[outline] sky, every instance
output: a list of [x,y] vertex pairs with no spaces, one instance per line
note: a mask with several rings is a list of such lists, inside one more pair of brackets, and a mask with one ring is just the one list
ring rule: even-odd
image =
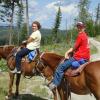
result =
[[[74,20],[78,15],[78,9],[77,7],[79,0],[27,0],[30,2],[28,3],[29,9],[29,20],[30,26],[32,22],[36,20],[40,22],[43,28],[52,28],[54,25],[55,20],[56,16],[56,13],[58,9],[58,5],[60,5],[62,14],[61,25],[60,24],[60,29],[65,30],[67,26],[67,28],[73,27],[72,26],[74,22]],[[89,11],[94,17],[92,18],[95,18],[96,6],[97,8],[98,3],[100,3],[100,0],[90,0]],[[0,22],[1,24],[1,20]]]

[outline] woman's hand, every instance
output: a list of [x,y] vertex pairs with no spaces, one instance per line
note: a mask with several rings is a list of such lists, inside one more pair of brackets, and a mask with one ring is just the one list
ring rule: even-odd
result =
[[27,44],[27,41],[25,39],[23,42],[22,40],[22,44]]
[[69,59],[69,53],[67,51],[65,54],[65,59]]
[[65,59],[69,59],[70,57],[70,53],[73,52],[73,48],[70,48],[65,54]]

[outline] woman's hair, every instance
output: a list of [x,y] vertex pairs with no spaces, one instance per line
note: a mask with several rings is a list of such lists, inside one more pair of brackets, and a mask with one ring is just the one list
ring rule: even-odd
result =
[[38,21],[34,21],[32,24],[32,25],[35,24],[37,25],[38,29],[41,29],[41,26],[39,22]]

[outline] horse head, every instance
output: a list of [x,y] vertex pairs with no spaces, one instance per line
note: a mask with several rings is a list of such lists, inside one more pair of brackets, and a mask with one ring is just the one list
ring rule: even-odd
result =
[[6,59],[7,57],[15,46],[13,45],[3,45],[5,46],[0,46],[0,60],[1,58]]
[[41,73],[49,80],[51,79],[57,66],[64,57],[54,53],[48,52],[44,52],[42,53],[41,53],[39,58],[38,63],[35,69],[36,69]]

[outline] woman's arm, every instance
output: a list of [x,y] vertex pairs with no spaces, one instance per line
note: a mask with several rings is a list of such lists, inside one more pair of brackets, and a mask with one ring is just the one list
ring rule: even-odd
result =
[[31,37],[29,37],[26,42],[29,43],[34,41],[35,40]]
[[69,59],[70,55],[70,53],[72,53],[74,49],[72,48],[70,48],[65,54],[65,59]]

